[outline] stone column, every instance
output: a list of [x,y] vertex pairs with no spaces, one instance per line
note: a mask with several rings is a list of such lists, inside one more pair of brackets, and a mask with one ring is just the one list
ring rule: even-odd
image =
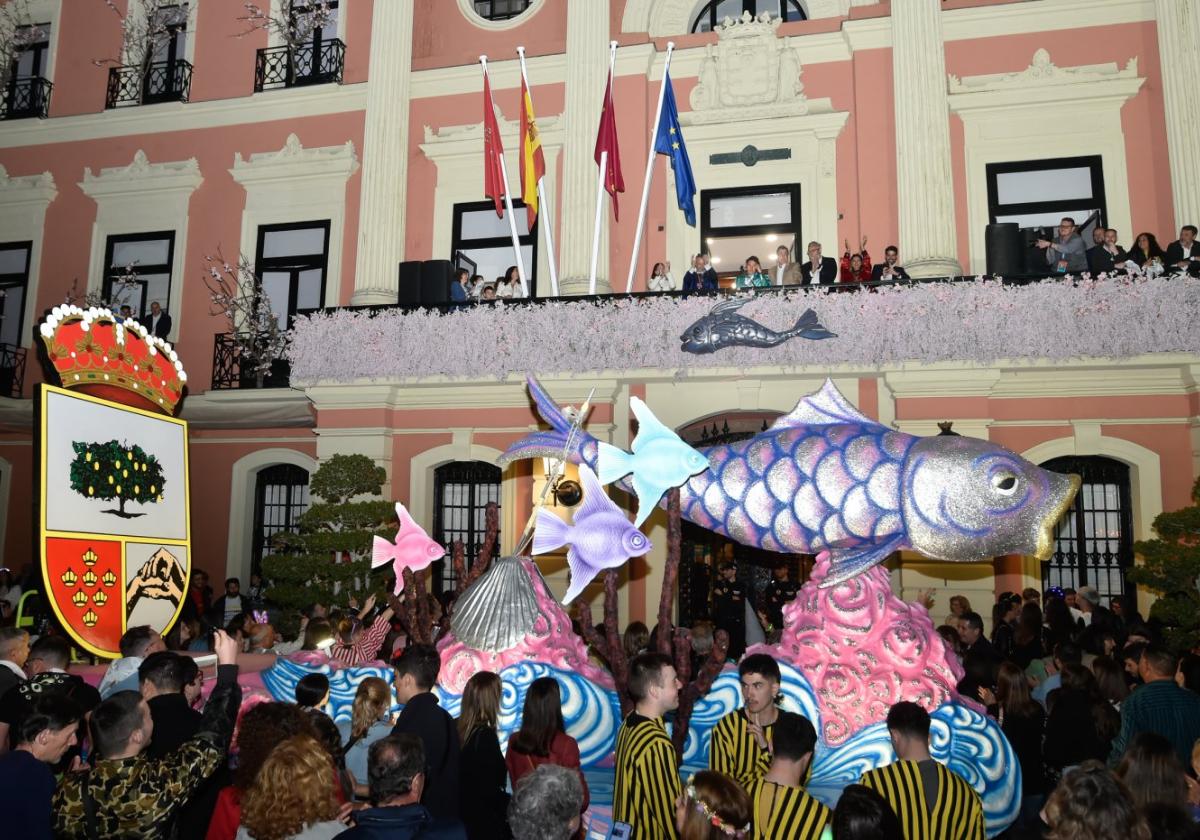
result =
[[1200,3],[1195,0],[1156,0],[1156,17],[1171,176],[1176,225],[1168,239],[1173,240],[1179,227],[1186,224],[1200,224],[1200,115],[1196,111],[1194,102],[1196,81],[1200,76]]
[[[609,64],[610,0],[567,0],[568,6],[564,123],[565,128],[562,188],[557,204],[559,212],[559,284],[561,294],[587,294],[595,218],[597,175],[594,151],[604,88]],[[610,292],[608,227],[612,222],[611,207],[606,197],[601,229],[597,275],[597,292]]]
[[947,85],[941,15],[941,0],[908,0],[891,5],[897,168],[897,183],[901,261],[912,277],[959,275],[951,161]]
[[389,0],[375,3],[372,22],[368,88],[365,121],[357,254],[352,305],[394,304],[397,298],[399,262],[404,259],[405,224],[409,149],[409,91],[411,74],[414,0]]

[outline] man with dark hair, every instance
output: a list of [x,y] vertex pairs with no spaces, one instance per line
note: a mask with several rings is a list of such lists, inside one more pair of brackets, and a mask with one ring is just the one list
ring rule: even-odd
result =
[[427,769],[420,803],[437,819],[458,820],[460,811],[460,743],[457,728],[451,716],[439,706],[437,698],[432,692],[440,670],[440,655],[432,645],[414,644],[409,646],[394,664],[397,700],[404,706],[392,730],[392,735],[409,734],[418,736],[422,741],[427,762]]
[[426,781],[426,754],[421,738],[411,734],[392,734],[373,743],[368,752],[369,795],[373,807],[354,812],[354,827],[337,836],[345,840],[385,840],[398,837],[426,840],[466,840],[465,830],[457,820],[436,820],[421,803]]
[[9,744],[9,730],[21,721],[39,697],[55,694],[66,696],[75,701],[86,714],[101,702],[97,690],[77,675],[69,674],[65,670],[70,662],[70,645],[63,637],[46,635],[39,638],[30,648],[25,664],[26,680],[8,691],[0,700],[0,753],[6,752]]
[[147,625],[139,625],[127,629],[119,641],[119,646],[122,656],[111,663],[98,686],[100,697],[104,699],[119,691],[139,691],[138,669],[144,658],[155,652],[167,650],[165,644],[160,634]]
[[141,697],[147,702],[153,724],[153,735],[146,754],[156,758],[164,756],[194,736],[198,730],[202,715],[191,708],[184,695],[184,687],[194,680],[198,670],[193,659],[170,651],[159,651],[145,658],[138,670]]
[[1090,271],[1096,275],[1103,273],[1112,274],[1123,268],[1128,259],[1128,255],[1117,243],[1118,233],[1116,229],[1097,227],[1096,231],[1101,231],[1101,240],[1087,251],[1088,262]]
[[1080,272],[1089,270],[1085,244],[1077,229],[1075,220],[1070,217],[1063,217],[1057,229],[1058,236],[1051,240],[1040,239],[1035,242],[1036,247],[1044,249],[1046,261],[1053,273],[1062,274],[1070,272]]
[[973,611],[968,611],[960,615],[958,629],[963,646],[963,655],[974,654],[978,657],[998,661],[1000,657],[993,646],[984,633],[984,626],[982,618],[979,614]]
[[24,668],[30,649],[29,633],[23,629],[15,627],[0,627],[0,699],[11,688],[27,678]]
[[761,840],[817,840],[832,816],[832,810],[809,795],[802,786],[810,768],[817,738],[813,724],[803,716],[790,714],[777,720],[773,730],[771,763],[764,777],[755,781],[749,791],[753,808],[753,822],[756,827],[755,836]]
[[1047,699],[1051,692],[1061,687],[1061,671],[1067,665],[1078,665],[1082,663],[1082,650],[1076,643],[1065,641],[1057,644],[1053,653],[1052,663],[1053,669],[1044,680],[1033,689],[1031,696],[1041,704],[1045,710],[1047,706]]
[[777,702],[780,698],[781,672],[775,660],[767,654],[750,654],[743,659],[738,668],[744,706],[723,716],[712,729],[710,753],[710,768],[731,778],[748,791],[766,773],[771,761],[773,730],[780,720],[798,716],[778,708]]
[[820,242],[813,241],[808,244],[807,251],[809,261],[802,264],[801,269],[802,276],[801,285],[830,285],[838,282],[838,264],[834,258],[822,255],[822,246]]
[[1168,246],[1165,256],[1165,265],[1193,273],[1200,271],[1200,243],[1196,243],[1197,227],[1189,224],[1181,228],[1179,238]]
[[225,593],[214,601],[211,610],[211,620],[214,625],[226,627],[233,620],[249,611],[249,600],[240,596],[240,579],[236,577],[229,577],[225,583]]
[[662,719],[664,714],[677,708],[680,685],[670,657],[660,653],[644,653],[635,657],[629,665],[628,691],[636,707],[624,720],[618,733],[615,760],[615,782],[612,811],[614,820],[630,824],[633,830],[632,840],[658,840],[675,837],[675,804],[681,790],[675,751]]
[[1179,658],[1163,647],[1151,645],[1145,648],[1139,662],[1139,672],[1144,683],[1123,701],[1120,708],[1121,728],[1112,745],[1108,763],[1113,766],[1118,763],[1134,737],[1141,732],[1156,733],[1171,742],[1184,767],[1190,766],[1193,746],[1200,737],[1200,695],[1179,686],[1175,680]]
[[91,772],[66,775],[53,798],[53,820],[56,836],[63,838],[119,837],[124,838],[157,838],[169,836],[170,823],[202,784],[225,759],[241,698],[241,690],[237,683],[237,642],[222,631],[215,631],[214,646],[218,661],[217,682],[209,697],[197,735],[163,758],[154,758],[145,753],[153,737],[153,722],[147,702],[136,692],[120,692],[103,702],[90,717],[92,740],[99,758]]
[[921,706],[910,702],[899,702],[890,709],[887,718],[887,726],[897,762],[864,773],[860,783],[880,794],[889,804],[899,819],[906,840],[924,840],[929,837],[944,840],[982,840],[986,836],[983,810],[979,795],[966,781],[932,758],[929,752],[930,715]]
[[780,631],[783,626],[783,608],[795,598],[800,589],[800,584],[790,579],[790,569],[787,563],[781,561],[772,568],[772,579],[768,582],[763,595],[763,610],[759,615],[765,625],[769,625],[771,631]]
[[898,263],[898,246],[890,245],[884,251],[884,262],[876,264],[872,269],[872,281],[907,281],[911,279],[905,270]]
[[35,700],[31,708],[14,730],[15,749],[0,758],[0,810],[8,836],[25,840],[49,840],[53,836],[51,822],[51,801],[56,785],[53,769],[77,742],[78,724],[83,712],[76,703],[67,697],[53,693]]
[[745,622],[746,594],[745,586],[737,578],[737,568],[732,562],[724,561],[718,565],[719,579],[713,589],[713,609],[716,628],[725,630],[729,637],[728,656],[736,661],[744,651],[746,646],[746,626]]

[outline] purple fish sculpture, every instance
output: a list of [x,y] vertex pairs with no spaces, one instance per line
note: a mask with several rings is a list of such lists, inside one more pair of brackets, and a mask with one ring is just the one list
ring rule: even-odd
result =
[[[957,436],[919,437],[895,431],[859,413],[827,379],[821,391],[806,397],[768,429],[745,441],[701,449],[709,466],[680,487],[683,518],[747,545],[778,552],[813,554],[830,551],[831,569],[820,585],[830,587],[871,568],[899,549],[913,549],[934,560],[976,562],[1007,554],[1025,554],[1044,561],[1053,550],[1053,526],[1071,503],[1080,485],[1080,477],[1046,471],[1004,448],[982,440]],[[501,464],[537,456],[562,457],[570,423],[532,376],[527,382],[540,414],[553,428],[530,434],[509,448],[499,460]],[[598,440],[585,433],[578,434],[565,456],[574,462],[594,466],[598,458]],[[631,491],[627,480],[615,485]]]
[[609,499],[592,470],[587,465],[580,465],[579,471],[584,494],[582,503],[575,511],[573,525],[568,525],[556,515],[543,509],[537,510],[536,527],[531,553],[538,555],[570,545],[567,556],[570,572],[570,585],[562,603],[570,603],[602,570],[620,567],[632,557],[645,554],[653,545],[629,520],[626,513]]

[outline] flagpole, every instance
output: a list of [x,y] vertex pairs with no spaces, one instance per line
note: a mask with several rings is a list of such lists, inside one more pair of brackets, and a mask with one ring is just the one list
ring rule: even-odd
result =
[[[596,292],[596,278],[599,254],[599,244],[601,229],[601,220],[603,208],[604,186],[604,177],[606,172],[608,152],[604,150],[601,155],[598,168],[596,210],[591,264],[589,279],[589,294],[593,296]],[[614,75],[615,57],[618,41],[610,41],[610,64],[608,85],[610,93]]]
[[[556,256],[552,232],[553,226],[550,208],[544,187],[544,176],[538,179],[537,188],[539,199],[539,207],[538,214],[541,218],[548,251],[548,266],[553,296],[557,297],[559,293],[556,264]],[[525,55],[525,49],[522,45],[516,49],[519,55],[522,77],[532,105],[532,95],[526,72]],[[524,101],[520,105],[524,110]],[[524,155],[523,147],[520,154]]]
[[668,42],[663,73],[663,78],[660,88],[653,129],[650,136],[650,143],[638,220],[627,282],[626,294],[631,292],[643,234],[655,159],[657,155],[656,143],[659,130],[671,56],[674,48],[674,42]]
[[[504,154],[498,156],[503,184],[505,206],[507,211],[508,221],[521,288],[521,296],[528,299],[529,295],[519,238],[515,223],[513,207],[508,186],[507,173]],[[487,56],[482,54],[479,58],[485,75],[487,74]],[[489,101],[489,107],[493,107],[493,103]]]

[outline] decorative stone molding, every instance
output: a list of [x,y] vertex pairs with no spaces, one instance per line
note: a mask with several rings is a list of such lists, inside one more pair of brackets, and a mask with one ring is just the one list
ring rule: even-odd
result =
[[[26,300],[38,301],[37,295],[46,211],[49,205],[57,197],[58,192],[53,175],[50,171],[24,176],[10,176],[4,166],[0,164],[0,228],[8,241],[28,241],[32,243],[29,259],[29,271]],[[30,305],[25,307],[25,322],[21,324],[20,335],[22,340],[28,337],[38,310],[36,306]],[[0,481],[4,481],[4,474],[0,472]]]
[[546,5],[546,0],[532,0],[524,11],[515,17],[504,20],[490,20],[479,15],[475,10],[473,0],[457,0],[458,7],[464,18],[471,24],[481,29],[492,31],[503,31],[513,29],[526,23]]
[[230,172],[236,180],[244,186],[249,183],[296,177],[304,178],[319,175],[348,177],[359,168],[358,160],[352,140],[338,146],[305,149],[295,133],[290,133],[280,151],[252,154],[247,161],[240,152],[235,153],[235,162]]
[[85,194],[95,199],[111,196],[144,193],[151,190],[158,191],[184,190],[189,193],[201,184],[202,180],[197,159],[193,157],[188,160],[162,163],[151,163],[143,150],[139,149],[128,166],[103,168],[98,175],[93,174],[90,167],[85,168],[83,181],[79,185]]
[[57,189],[53,175],[49,170],[38,174],[23,176],[10,176],[4,166],[0,164],[0,207],[16,204],[41,203],[49,205],[57,195]]
[[[653,37],[675,36],[690,33],[692,24],[701,4],[698,0],[627,0],[621,24],[622,32],[646,33]],[[847,16],[851,6],[876,5],[880,0],[799,0],[809,20]],[[461,4],[469,0],[460,0]]]
[[1072,85],[1123,79],[1138,79],[1138,63],[1136,57],[1130,58],[1123,69],[1114,62],[1101,64],[1067,67],[1060,67],[1054,64],[1046,48],[1039,48],[1035,53],[1029,66],[1021,71],[960,78],[952,74],[948,76],[950,94],[1003,90],[1017,88],[1024,90],[1032,87]]

